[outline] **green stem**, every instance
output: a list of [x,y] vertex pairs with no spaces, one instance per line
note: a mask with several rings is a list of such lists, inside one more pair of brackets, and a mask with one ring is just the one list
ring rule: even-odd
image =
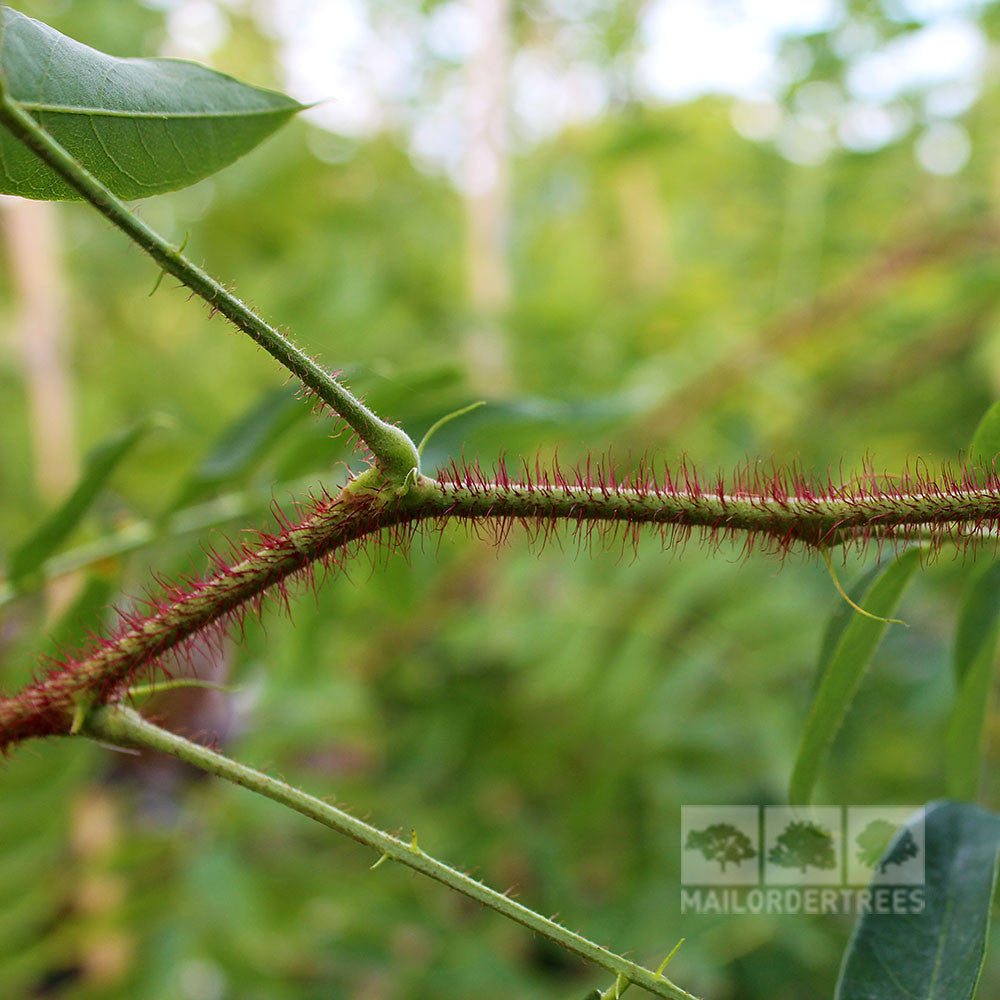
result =
[[188,259],[132,212],[81,164],[5,91],[0,80],[0,122],[108,219],[153,258],[162,270],[172,275],[254,340],[345,420],[370,449],[382,470],[398,484],[404,482],[414,468],[420,468],[415,444],[401,429],[380,419],[329,373],[214,279]]
[[615,982],[604,991],[593,990],[588,1000],[618,1000],[628,989],[631,984],[628,980],[616,976]]
[[[183,592],[171,594],[155,612],[135,622],[91,654],[55,670],[13,696],[0,699],[0,747],[27,738],[65,732],[81,701],[107,699],[124,681],[134,679],[136,672],[202,629],[253,600],[332,551],[400,521],[403,516],[397,504],[380,503],[381,494],[358,486],[342,490],[336,499],[319,504],[312,515],[208,579],[188,584]],[[395,499],[395,490],[389,485],[384,490]],[[351,482],[356,483],[369,477],[367,473]]]
[[657,996],[682,1000],[692,1000],[692,996],[665,978],[577,934],[425,853],[416,843],[416,838],[409,842],[390,835],[319,799],[254,769],[153,725],[135,711],[123,706],[104,706],[92,710],[84,715],[81,731],[94,739],[123,745],[145,747],[167,754],[198,768],[265,796],[373,849],[380,857],[397,861],[488,907],[624,980],[640,986]]
[[[1000,520],[1000,492],[994,489],[915,492],[910,495],[870,495],[841,499],[786,497],[777,499],[767,494],[726,495],[714,492],[636,490],[614,486],[554,486],[512,482],[506,485],[482,481],[472,487],[422,478],[406,500],[408,506],[418,509],[423,517],[493,518],[574,520],[701,527],[712,531],[743,532],[825,547],[850,538],[852,533],[869,532],[871,538],[889,538],[912,525],[914,538],[919,538],[921,526],[972,524],[969,539],[993,537],[981,525]],[[930,531],[928,537],[941,538]]]
[[[641,492],[621,488],[540,486],[513,482],[461,486],[420,477],[405,495],[371,471],[350,481],[336,499],[320,505],[313,514],[223,571],[166,599],[161,607],[79,660],[71,661],[0,702],[0,748],[29,738],[67,732],[81,699],[104,700],[173,647],[282,584],[284,580],[332,552],[381,532],[398,532],[394,544],[402,544],[416,522],[460,520],[536,523],[604,523],[632,530],[647,523],[669,529],[701,528],[708,534],[741,532],[773,539],[779,547],[795,542],[821,548],[853,538],[895,540],[902,531],[928,526],[958,539],[979,537],[976,533],[1000,519],[1000,497],[994,490],[958,490],[899,496],[870,495],[848,500],[684,492]],[[962,537],[956,530],[962,524],[970,525],[971,533]]]

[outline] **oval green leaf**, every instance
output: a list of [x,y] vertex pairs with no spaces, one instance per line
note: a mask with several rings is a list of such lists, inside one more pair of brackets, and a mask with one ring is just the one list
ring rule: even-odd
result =
[[[821,767],[827,756],[831,745],[875,651],[888,626],[887,622],[874,620],[856,613],[840,634],[831,653],[824,650],[829,659],[813,701],[800,742],[790,784],[789,797],[792,804],[803,804],[809,801]],[[915,547],[902,552],[878,577],[859,603],[871,614],[884,618],[892,614],[920,560],[921,548]]]
[[[867,913],[859,918],[847,948],[834,1000],[973,1000],[985,958],[992,897],[997,876],[997,855],[1000,844],[1000,817],[968,804],[946,802],[933,804],[905,828],[920,843],[916,824],[923,823],[925,862],[924,909],[919,913]],[[903,892],[914,892],[916,888],[904,887]]]
[[959,799],[974,799],[978,788],[983,737],[993,684],[1000,631],[1000,563],[994,563],[973,577],[964,596],[957,627],[954,657],[954,670],[958,691],[946,737],[946,752],[949,796]]
[[[119,59],[96,51],[8,7],[3,7],[0,64],[8,93],[78,161],[120,198],[135,199],[185,187],[223,168],[253,148],[303,107],[288,96],[242,83],[226,75],[186,61],[167,59]],[[10,133],[0,129],[0,192],[45,200],[76,199],[77,193]]]

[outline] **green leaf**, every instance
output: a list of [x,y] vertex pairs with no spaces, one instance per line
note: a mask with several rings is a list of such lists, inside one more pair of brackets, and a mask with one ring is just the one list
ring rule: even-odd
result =
[[[992,897],[997,875],[997,854],[1000,843],[1000,817],[968,804],[944,802],[930,805],[924,814],[926,884],[923,913],[867,913],[859,918],[847,948],[835,994],[836,1000],[973,1000],[984,963]],[[906,825],[912,834],[920,818]]]
[[182,486],[165,513],[170,513],[200,500],[217,488],[235,481],[249,473],[284,436],[294,426],[309,415],[309,406],[299,398],[295,385],[288,385],[276,391],[269,391],[236,420],[226,428]]
[[996,645],[996,631],[1000,617],[1000,562],[990,565],[972,577],[964,594],[957,627],[953,663],[956,681],[960,684],[977,656],[984,643],[989,641],[992,633],[992,643]]
[[992,404],[980,421],[973,435],[969,451],[969,465],[989,471],[993,470],[995,461],[1000,454],[1000,400]]
[[487,401],[487,405],[470,413],[458,424],[446,426],[437,433],[424,452],[424,466],[429,469],[446,462],[451,458],[470,457],[480,454],[492,461],[499,449],[511,454],[535,448],[539,436],[554,432],[563,437],[585,432],[591,435],[612,427],[649,409],[648,399],[637,393],[622,392],[615,395],[577,400],[561,400],[533,397]]
[[56,510],[45,519],[28,539],[10,553],[7,566],[7,573],[12,583],[16,584],[39,567],[71,533],[90,508],[119,464],[157,422],[155,419],[148,419],[120,432],[97,447],[86,459],[84,470],[73,492]]
[[946,752],[949,796],[960,799],[973,799],[978,787],[982,741],[992,692],[1000,630],[1000,563],[995,563],[973,577],[964,597],[957,628],[954,657],[954,669],[958,690],[946,737]]
[[117,588],[114,580],[100,574],[91,574],[86,580],[80,593],[43,640],[40,652],[56,657],[61,650],[79,648],[88,634],[99,632],[102,615],[111,603]]
[[[831,745],[888,624],[855,613],[835,644],[813,701],[800,742],[790,784],[789,798],[791,803],[807,803],[811,796],[819,771],[827,756]],[[870,613],[885,618],[893,612],[920,559],[921,549],[916,546],[901,553],[879,576],[864,596],[861,606]]]
[[[3,7],[0,64],[8,93],[85,167],[121,198],[140,198],[185,187],[213,173],[247,153],[303,107],[280,93],[250,86],[196,64],[174,59],[119,59],[94,50],[17,11]],[[77,199],[76,192],[12,135],[0,128],[0,192],[48,200]]]

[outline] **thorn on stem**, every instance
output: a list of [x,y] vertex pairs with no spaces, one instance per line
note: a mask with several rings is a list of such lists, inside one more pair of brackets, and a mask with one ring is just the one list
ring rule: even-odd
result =
[[78,735],[82,729],[86,712],[85,706],[82,702],[78,702],[74,709],[70,730],[70,735]]
[[682,937],[659,965],[655,973],[658,978],[662,978],[665,969],[677,952],[686,939]]

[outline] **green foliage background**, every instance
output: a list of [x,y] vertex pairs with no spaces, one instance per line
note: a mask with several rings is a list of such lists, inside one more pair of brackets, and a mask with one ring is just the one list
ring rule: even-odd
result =
[[[532,550],[518,534],[500,551],[457,528],[371,570],[363,560],[247,628],[245,644],[229,643],[237,720],[227,746],[234,755],[345,803],[387,829],[418,830],[421,846],[620,950],[653,965],[684,935],[671,978],[712,1000],[830,996],[849,927],[846,917],[681,917],[678,896],[681,804],[782,802],[825,624],[839,603],[821,563],[688,549],[681,558],[646,539],[637,551],[576,555],[574,544]],[[821,166],[798,166],[735,133],[723,98],[660,109],[630,102],[519,155],[513,165],[512,304],[503,324],[513,364],[513,392],[440,433],[432,457],[558,454],[568,464],[591,450],[692,456],[710,470],[759,456],[851,469],[868,453],[890,473],[914,458],[955,459],[1000,385],[1000,232],[964,239],[998,216],[998,97],[993,84],[963,117],[974,141],[971,162],[954,178],[931,177],[915,164],[912,132],[875,154],[836,152]],[[244,792],[183,774],[167,784],[97,748],[56,741],[20,749],[0,770],[0,995],[123,998],[541,998],[582,996],[598,976],[517,928],[392,865],[370,873],[368,852]],[[465,300],[462,199],[444,179],[417,170],[394,133],[354,143],[298,121],[249,157],[195,188],[142,203],[142,215],[197,258],[329,364],[345,367],[373,405],[418,437],[436,417],[474,399],[461,344],[473,319]],[[274,364],[165,281],[151,300],[154,267],[85,206],[58,207],[68,281],[78,437],[87,448],[153,411],[171,418],[123,468],[72,542],[80,543],[165,511],[230,424],[282,385]],[[900,609],[910,629],[891,628],[824,770],[819,801],[919,804],[944,793],[942,742],[954,691],[948,662],[964,567],[946,558],[920,574]],[[54,623],[36,594],[0,610],[0,685],[10,690],[30,673],[40,628],[70,640],[108,620],[107,602],[142,590],[152,568],[170,575],[204,563],[197,536],[169,539],[94,568],[93,603]],[[0,341],[0,544],[8,552],[39,520],[22,375],[10,338]],[[198,497],[306,478],[335,484],[348,453],[323,419],[288,419],[255,463],[197,488]],[[117,54],[151,54],[162,39],[162,15],[130,2],[38,3],[24,7],[70,35]],[[214,64],[264,86],[277,83],[270,43],[235,13],[232,34]],[[825,35],[811,37],[814,78],[837,74]],[[918,249],[919,265],[878,269],[886,253]],[[86,804],[98,801],[114,822],[88,834]],[[0,321],[10,326],[13,288],[0,270]],[[991,720],[988,766],[997,762],[997,719]],[[996,808],[1000,789],[992,779],[983,798]],[[994,963],[981,995],[1000,986]]]

